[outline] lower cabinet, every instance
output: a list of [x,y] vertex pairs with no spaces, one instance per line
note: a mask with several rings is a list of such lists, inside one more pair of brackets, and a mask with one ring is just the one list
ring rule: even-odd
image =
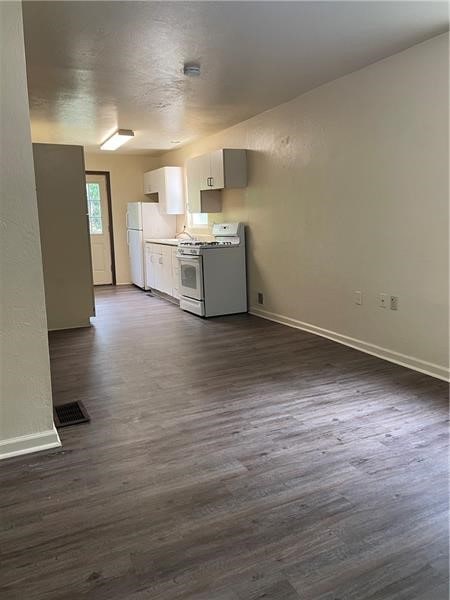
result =
[[145,289],[151,289],[156,288],[157,278],[157,273],[158,255],[153,251],[152,244],[145,243]]
[[177,299],[181,298],[180,297],[179,289],[180,273],[179,261],[176,257],[177,252],[177,248],[172,248],[172,296]]
[[178,288],[179,290],[178,276],[179,278],[178,260],[176,257],[176,248],[172,246],[152,243],[146,243],[145,252],[145,265],[146,287],[179,298]]

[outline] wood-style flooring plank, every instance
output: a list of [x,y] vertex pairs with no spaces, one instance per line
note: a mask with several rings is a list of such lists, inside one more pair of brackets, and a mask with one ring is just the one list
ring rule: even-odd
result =
[[96,292],[97,314],[92,328],[51,333],[50,340],[53,391],[55,404],[81,399],[91,415],[91,423],[59,430],[64,448],[0,463],[0,596],[2,600],[405,600],[448,600],[448,388],[447,384],[312,335],[245,314],[203,320],[132,287],[102,288]]

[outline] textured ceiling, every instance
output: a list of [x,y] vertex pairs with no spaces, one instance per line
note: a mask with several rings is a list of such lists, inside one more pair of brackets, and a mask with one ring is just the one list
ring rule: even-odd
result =
[[[136,137],[122,148],[123,152],[155,152],[172,148],[220,130],[288,100],[308,90],[445,31],[448,25],[447,3],[442,2],[186,2],[23,2],[29,92],[33,141],[81,144],[89,150],[98,150],[100,144],[118,127],[133,129]],[[187,78],[183,73],[184,61],[200,61],[202,69],[200,78]]]

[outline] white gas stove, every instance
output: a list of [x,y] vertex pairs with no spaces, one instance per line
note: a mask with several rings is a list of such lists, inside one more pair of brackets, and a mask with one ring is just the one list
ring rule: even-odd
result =
[[233,224],[217,224],[213,225],[213,230],[214,240],[208,240],[184,239],[180,241],[178,246],[179,254],[186,255],[190,254],[195,256],[202,253],[199,251],[207,250],[211,248],[217,249],[218,248],[230,247],[243,245],[245,248],[245,239],[244,226],[238,222]]
[[210,241],[190,240],[181,240],[178,246],[177,255],[180,265],[180,308],[205,317],[243,312],[247,312],[245,245],[245,231],[242,223],[226,223],[224,224],[214,224],[212,233],[215,239]]

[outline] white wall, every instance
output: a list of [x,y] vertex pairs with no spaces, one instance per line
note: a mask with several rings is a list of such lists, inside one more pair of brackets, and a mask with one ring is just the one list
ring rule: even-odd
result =
[[0,177],[1,187],[0,242],[1,339],[0,458],[31,451],[60,445],[58,436],[53,426],[49,357],[37,209],[29,119],[21,7],[21,2],[1,2],[0,7],[1,32],[0,36],[1,78],[2,85],[0,115],[1,130],[0,135],[1,144]]
[[149,201],[148,197],[143,194],[143,172],[159,167],[159,160],[154,157],[143,155],[134,155],[103,152],[104,153],[85,153],[85,160],[86,170],[110,172],[112,209],[117,283],[121,284],[130,283],[130,278],[128,252],[126,237],[126,211],[128,202]]
[[[248,225],[249,300],[254,310],[263,309],[260,314],[311,330],[443,377],[448,373],[448,38],[445,34],[334,81],[238,125],[162,157],[161,164],[183,164],[187,158],[221,147],[249,148],[249,188],[224,192],[223,214],[210,215],[210,220],[241,220]],[[378,293],[398,295],[401,303],[397,312],[377,307]],[[363,291],[363,306],[354,305],[354,290]],[[264,292],[265,307],[256,307],[256,292]]]

